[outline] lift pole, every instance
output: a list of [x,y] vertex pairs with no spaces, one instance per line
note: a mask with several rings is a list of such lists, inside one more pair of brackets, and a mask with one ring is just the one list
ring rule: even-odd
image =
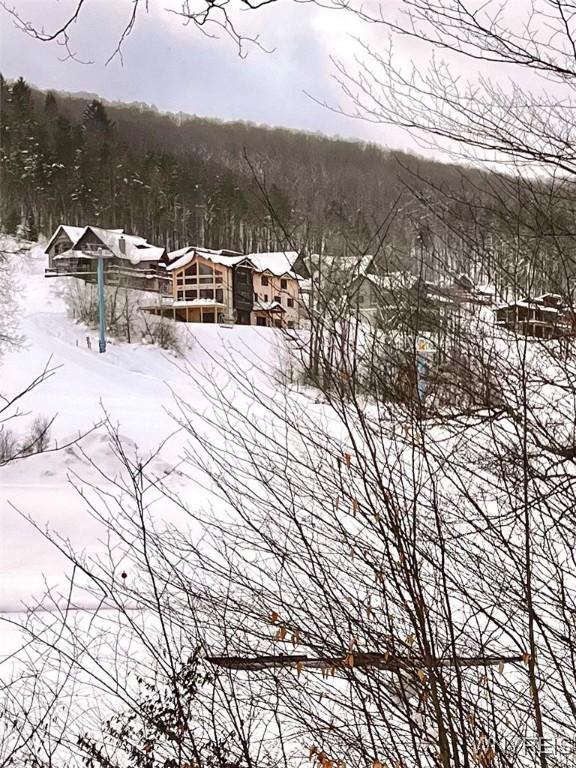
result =
[[106,338],[105,315],[104,273],[104,260],[102,256],[99,256],[97,262],[97,277],[98,299],[99,325],[99,352],[103,354],[106,350]]

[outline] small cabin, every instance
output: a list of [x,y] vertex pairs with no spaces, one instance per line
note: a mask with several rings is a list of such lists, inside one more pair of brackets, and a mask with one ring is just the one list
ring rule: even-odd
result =
[[526,336],[548,339],[564,335],[567,330],[566,323],[567,316],[563,311],[562,298],[554,294],[546,294],[535,299],[518,300],[496,308],[495,315],[497,325]]

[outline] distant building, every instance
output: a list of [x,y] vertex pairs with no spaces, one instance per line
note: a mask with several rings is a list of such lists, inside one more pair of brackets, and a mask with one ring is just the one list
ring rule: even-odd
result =
[[[200,323],[233,322],[244,325],[253,325],[295,329],[299,323],[300,300],[298,279],[291,266],[298,255],[294,252],[256,253],[246,255],[228,250],[212,250],[194,246],[189,246],[169,254],[166,271],[172,278],[172,300],[162,301],[161,311],[170,311],[175,319]],[[160,308],[149,308],[155,312]]]
[[144,238],[124,233],[123,229],[109,230],[92,226],[87,226],[82,228],[60,225],[45,248],[48,258],[47,277],[64,276],[72,276],[95,283],[98,257],[104,257],[105,283],[111,285],[120,285],[137,290],[156,292],[167,292],[170,287],[170,281],[166,271],[167,253],[165,248],[153,246]]
[[254,303],[252,315],[252,324],[263,326],[270,325],[281,327],[293,328],[298,326],[300,318],[300,289],[298,276],[294,270],[294,264],[298,257],[297,252],[274,252],[272,253],[256,253],[248,254],[247,258],[253,266],[253,281]]
[[509,330],[527,336],[539,338],[556,338],[574,334],[576,327],[576,318],[572,309],[565,305],[563,298],[559,294],[547,293],[535,298],[519,300],[500,306],[495,309],[496,324]]
[[245,325],[250,324],[253,302],[252,279],[252,268],[244,255],[233,251],[204,249],[192,245],[170,253],[168,258],[169,262],[166,268],[172,279],[172,301],[163,305],[172,309],[173,317],[181,321],[203,323],[215,323],[224,318],[233,318],[235,322]]
[[356,256],[325,254],[307,254],[301,253],[295,259],[292,269],[299,279],[303,310],[309,314],[313,311],[321,314],[327,307],[341,300],[343,296],[349,295],[350,288],[356,285],[356,281],[374,272],[374,256],[369,254],[360,254]]

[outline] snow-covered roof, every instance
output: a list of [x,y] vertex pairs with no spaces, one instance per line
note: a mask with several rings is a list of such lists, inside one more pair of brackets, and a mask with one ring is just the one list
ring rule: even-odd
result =
[[298,256],[297,251],[282,251],[280,252],[265,252],[248,254],[246,257],[253,265],[257,272],[268,272],[276,276],[288,275],[293,278],[297,277],[293,270],[293,266]]
[[58,227],[46,245],[44,252],[47,253],[53,243],[61,233],[65,233],[73,245],[78,240],[83,233],[85,228],[81,227],[65,225],[59,225]]
[[418,278],[410,273],[397,271],[381,274],[366,274],[364,278],[368,280],[378,288],[382,290],[396,290],[410,288],[417,282]]
[[501,305],[496,307],[496,311],[516,307],[531,309],[537,309],[540,311],[546,313],[557,314],[561,311],[556,307],[548,307],[536,302],[535,300],[531,301],[525,300],[517,300],[510,303]]
[[552,293],[545,293],[541,295],[534,298],[533,301],[537,303],[544,303],[546,300],[554,302],[554,304],[559,304],[563,302],[563,298],[560,294]]
[[263,311],[267,312],[280,311],[285,312],[285,310],[279,302],[275,301],[267,302],[262,302],[258,301],[254,303],[253,309],[256,311]]
[[329,277],[334,273],[338,274],[345,273],[351,278],[363,275],[371,275],[374,255],[370,254],[363,254],[351,256],[347,255],[321,254],[312,254],[306,259],[308,269],[313,273],[314,277]]
[[141,262],[159,262],[166,252],[164,248],[151,245],[145,238],[127,234],[121,229],[109,230],[94,226],[78,227],[72,227],[65,225],[60,225],[46,247],[46,252],[54,240],[61,232],[65,232],[72,243],[71,251],[76,251],[88,257],[80,244],[83,238],[90,233],[94,234],[111,253],[117,258],[130,261],[131,264],[135,265]]
[[190,263],[198,256],[214,263],[226,266],[233,266],[246,258],[245,256],[234,251],[205,249],[193,246],[187,246],[183,248],[172,252],[168,253],[169,263],[166,268],[170,271],[183,268]]
[[81,239],[90,232],[96,235],[103,243],[117,258],[129,260],[133,264],[137,264],[143,261],[159,261],[165,253],[164,248],[151,245],[145,238],[124,233],[123,230],[109,230],[91,226],[87,226],[83,234],[75,244],[76,248]]

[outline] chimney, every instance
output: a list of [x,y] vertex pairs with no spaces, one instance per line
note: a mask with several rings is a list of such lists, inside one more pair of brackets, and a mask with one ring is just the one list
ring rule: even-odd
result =
[[126,254],[126,243],[125,239],[123,235],[121,235],[119,239],[119,249],[122,254]]

